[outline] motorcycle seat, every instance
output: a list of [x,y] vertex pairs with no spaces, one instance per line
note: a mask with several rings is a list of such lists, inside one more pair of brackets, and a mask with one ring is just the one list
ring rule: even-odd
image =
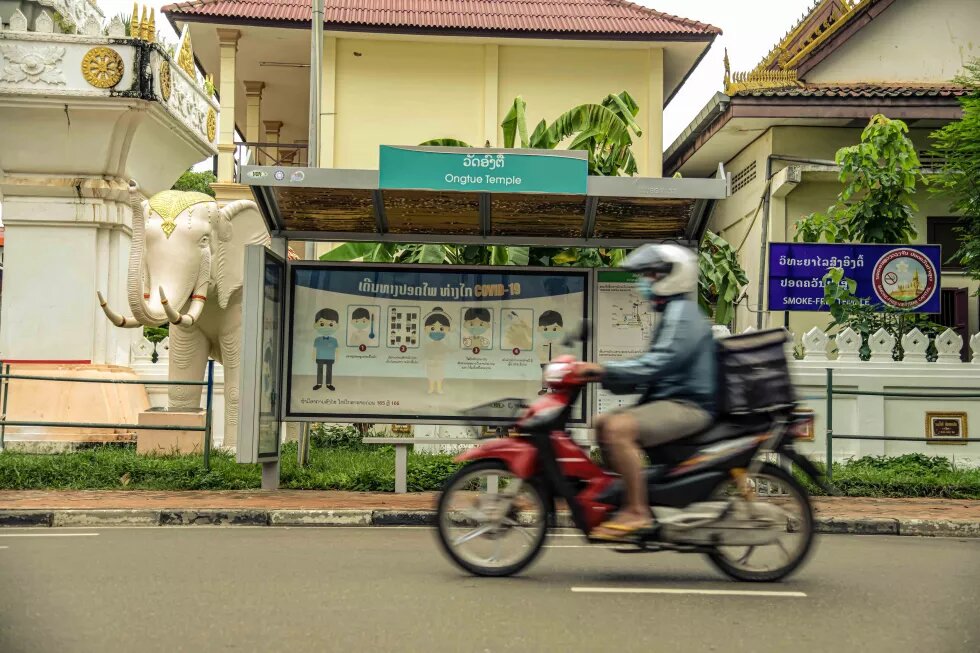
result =
[[770,428],[773,423],[772,415],[766,414],[735,418],[731,417],[722,419],[713,423],[705,429],[680,441],[680,444],[699,446],[708,445],[725,440],[763,432]]

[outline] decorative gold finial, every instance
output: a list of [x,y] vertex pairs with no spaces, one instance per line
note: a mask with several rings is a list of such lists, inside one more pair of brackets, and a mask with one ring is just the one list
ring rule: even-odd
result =
[[731,73],[729,56],[726,47],[724,51],[724,76],[723,83],[726,90],[731,84]]
[[140,38],[139,9],[138,3],[134,2],[130,23],[130,38],[136,39]]
[[182,69],[193,79],[195,76],[195,65],[190,33],[187,24],[183,29],[179,45],[178,46],[177,60],[178,66]]
[[145,40],[151,43],[155,42],[155,9],[151,8],[150,12],[150,16],[147,25],[146,32],[146,36]]
[[146,41],[147,39],[146,35],[148,22],[146,8],[145,4],[142,8],[140,21],[139,24],[139,30],[138,39]]

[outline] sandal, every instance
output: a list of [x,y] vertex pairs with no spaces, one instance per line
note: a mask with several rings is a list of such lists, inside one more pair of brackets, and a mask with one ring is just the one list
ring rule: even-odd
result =
[[589,539],[612,542],[633,542],[634,536],[647,531],[652,527],[652,523],[636,524],[622,524],[611,522],[606,522],[598,526],[593,532],[588,535]]

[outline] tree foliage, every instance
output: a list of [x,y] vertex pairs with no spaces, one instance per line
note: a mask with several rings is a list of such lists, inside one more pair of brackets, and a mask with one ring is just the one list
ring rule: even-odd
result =
[[214,197],[215,193],[210,184],[216,181],[215,175],[210,171],[197,172],[192,170],[188,170],[182,174],[173,186],[171,190],[190,191],[204,193]]
[[805,242],[818,242],[822,239],[827,242],[908,243],[917,234],[912,219],[917,208],[913,200],[918,181],[924,181],[920,172],[920,165],[915,146],[909,138],[907,125],[899,120],[891,120],[880,114],[872,118],[862,134],[860,143],[839,149],[834,159],[840,168],[839,179],[843,186],[835,204],[828,208],[827,213],[813,213],[797,222],[795,240]]
[[958,231],[961,238],[960,249],[949,258],[955,261],[960,261],[971,278],[980,279],[980,59],[976,59],[967,65],[965,73],[955,80],[969,89],[970,93],[959,99],[964,113],[962,119],[949,124],[932,134],[934,146],[932,153],[943,161],[938,174],[932,177],[932,190],[949,198],[951,211],[963,216],[962,224]]

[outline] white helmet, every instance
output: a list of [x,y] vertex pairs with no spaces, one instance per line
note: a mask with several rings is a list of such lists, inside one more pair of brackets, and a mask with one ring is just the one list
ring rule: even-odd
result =
[[654,297],[662,298],[693,294],[698,288],[699,271],[696,255],[689,249],[674,244],[646,244],[632,252],[623,260],[623,266],[626,270],[640,274],[658,273],[664,275],[649,286]]

